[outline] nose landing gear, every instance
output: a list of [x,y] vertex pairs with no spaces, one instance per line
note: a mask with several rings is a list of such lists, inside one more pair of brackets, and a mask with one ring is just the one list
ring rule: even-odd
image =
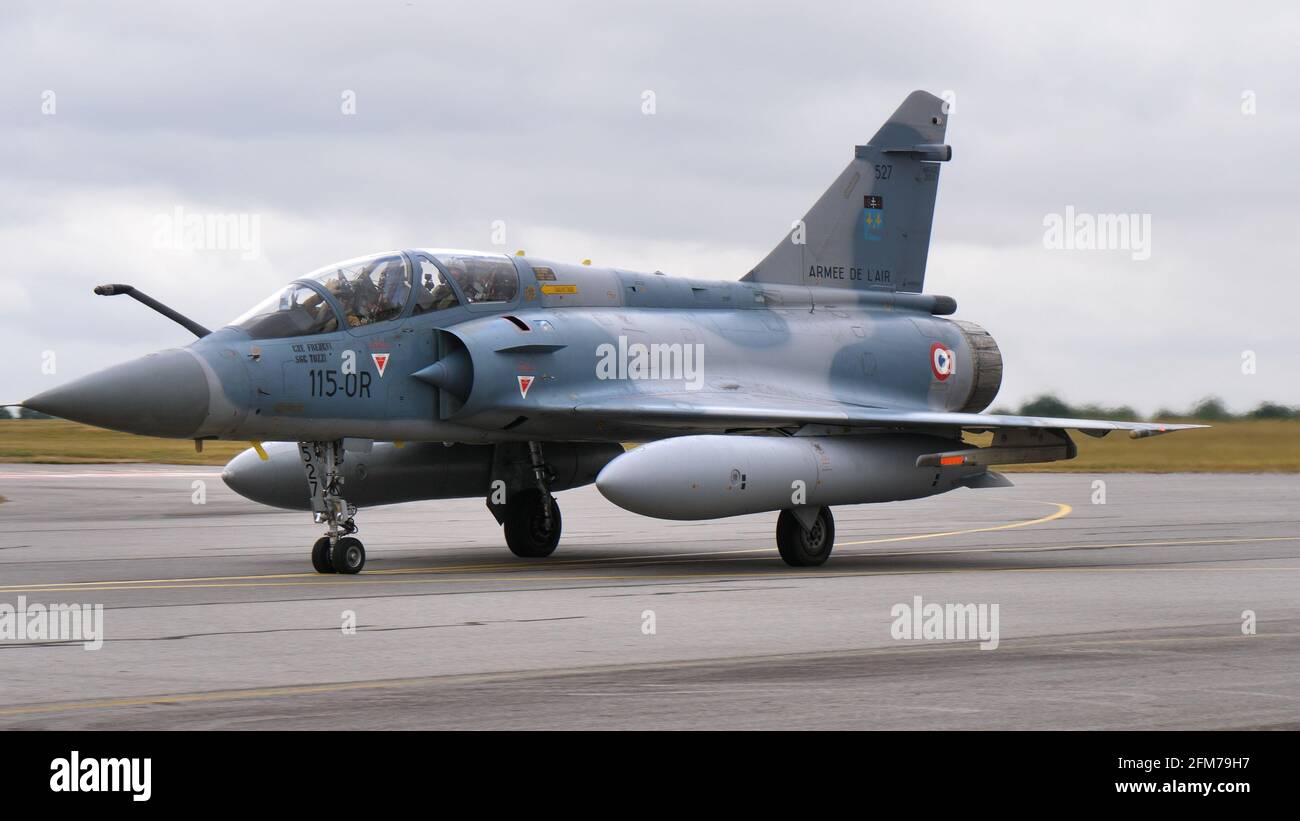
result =
[[360,540],[350,536],[339,539],[334,546],[331,555],[331,564],[335,573],[354,574],[359,572],[365,564],[365,550]]
[[312,565],[316,572],[322,574],[335,573],[331,560],[331,545],[329,536],[323,536],[314,543],[311,553]]
[[345,452],[341,440],[326,442],[306,442],[298,443],[309,485],[314,522],[327,524],[328,532],[314,543],[311,554],[313,568],[319,573],[357,574],[365,565],[365,551],[361,541],[351,536],[359,530],[354,519],[357,509],[341,497],[342,467]]

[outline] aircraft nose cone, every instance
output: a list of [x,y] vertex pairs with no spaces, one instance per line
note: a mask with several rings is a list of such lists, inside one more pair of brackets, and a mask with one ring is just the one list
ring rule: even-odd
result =
[[222,479],[229,488],[247,499],[267,505],[289,509],[311,509],[310,491],[297,446],[291,443],[267,443],[264,448],[269,457],[263,461],[254,449],[247,449],[232,459],[223,470]]
[[95,426],[144,435],[185,438],[196,434],[208,417],[210,395],[206,374],[194,355],[182,350],[166,350],[106,369],[42,393],[23,402],[25,407],[54,416]]

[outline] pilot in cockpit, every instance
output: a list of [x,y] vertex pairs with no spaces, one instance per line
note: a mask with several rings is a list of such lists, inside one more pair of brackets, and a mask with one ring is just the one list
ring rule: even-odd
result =
[[[431,292],[432,306],[434,310],[441,310],[445,308],[454,307],[457,303],[457,298],[451,286],[440,276],[436,285],[432,287]],[[431,277],[425,281],[429,285],[433,285]]]
[[346,305],[346,300],[350,295],[351,289],[342,271],[338,270],[333,278],[325,282],[325,287],[329,292],[342,306]]
[[325,298],[313,291],[301,301],[301,307],[311,315],[311,326],[320,328],[324,331],[332,331],[337,329],[337,321],[333,309]]
[[422,273],[418,285],[416,295],[416,306],[414,313],[418,314],[430,311],[439,311],[456,307],[459,303],[458,297],[448,282],[446,276],[432,266],[428,261],[421,263]]
[[353,290],[347,281],[341,269],[336,272],[336,276],[325,283],[326,288],[339,304],[345,316],[352,313],[352,304]]
[[349,325],[354,327],[375,321],[376,314],[379,309],[380,288],[376,286],[372,278],[374,271],[374,263],[361,271],[352,282],[352,309],[348,313]]
[[401,313],[405,306],[409,292],[409,288],[405,274],[400,265],[394,265],[390,264],[384,268],[379,277],[377,302],[376,306],[375,321],[380,321],[394,318]]
[[487,276],[487,281],[484,291],[483,301],[493,302],[502,301],[509,301],[513,296],[511,285],[512,281],[506,272],[499,270],[495,270]]

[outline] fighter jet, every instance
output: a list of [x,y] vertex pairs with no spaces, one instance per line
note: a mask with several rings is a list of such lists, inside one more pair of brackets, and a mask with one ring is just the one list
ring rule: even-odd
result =
[[[694,279],[495,253],[424,248],[391,251],[334,263],[296,279],[217,331],[210,330],[127,285],[100,285],[96,294],[128,294],[194,332],[197,341],[95,373],[29,399],[25,407],[87,424],[145,435],[253,443],[226,466],[222,478],[237,493],[270,506],[309,510],[326,531],[311,547],[312,564],[319,573],[358,573],[366,561],[356,522],[357,508],[416,500],[483,497],[515,556],[548,557],[561,539],[562,518],[554,493],[592,483],[611,503],[646,516],[687,521],[777,511],[776,545],[790,566],[821,566],[835,545],[833,506],[885,502],[1009,484],[992,466],[1071,459],[1077,452],[1067,428],[1097,437],[1122,429],[1135,438],[1198,426],[985,414],[1001,384],[1003,361],[994,337],[974,322],[956,319],[954,298],[922,292],[940,168],[951,159],[944,101],[921,90],[910,95],[772,251],[739,281]],[[963,434],[992,432],[988,446],[969,443]]]

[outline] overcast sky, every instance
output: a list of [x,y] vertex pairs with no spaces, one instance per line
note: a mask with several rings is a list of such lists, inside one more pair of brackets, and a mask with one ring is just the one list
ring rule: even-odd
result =
[[[187,341],[188,333],[135,303],[91,294],[103,282],[130,282],[210,327],[226,323],[282,283],[333,260],[393,247],[436,246],[493,249],[493,221],[505,222],[504,251],[719,279],[738,279],[769,251],[912,89],[953,94],[948,139],[955,151],[940,184],[926,290],[956,297],[960,317],[984,324],[1000,343],[1007,368],[999,407],[1050,389],[1070,400],[1180,407],[1213,393],[1241,411],[1265,399],[1300,405],[1297,357],[1300,99],[1300,10],[1292,3],[971,3],[598,3],[464,2],[71,4],[6,2],[0,21],[0,243],[0,401],[14,401],[98,368]],[[1082,213],[1151,215],[1150,259],[1122,250],[1045,249],[1044,218],[1069,206]],[[156,217],[184,212],[257,215],[261,252],[158,248]],[[45,351],[55,352],[56,374],[41,373]],[[1256,373],[1241,372],[1246,351],[1255,352]],[[654,114],[643,113],[646,90],[654,93]]]

